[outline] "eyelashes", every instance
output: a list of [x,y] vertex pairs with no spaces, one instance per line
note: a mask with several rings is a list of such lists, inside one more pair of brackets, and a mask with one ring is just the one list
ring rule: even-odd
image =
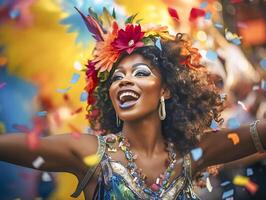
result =
[[[148,67],[144,66],[146,67],[140,67],[140,68],[135,70],[134,72],[133,70],[132,76],[137,77],[145,77],[150,76],[152,72],[151,71]],[[125,74],[121,72],[115,72],[112,77],[111,80],[111,82],[115,82],[115,81],[123,79],[125,76]]]

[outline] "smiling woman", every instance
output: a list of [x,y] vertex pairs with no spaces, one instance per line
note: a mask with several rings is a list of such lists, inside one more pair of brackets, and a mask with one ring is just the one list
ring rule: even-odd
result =
[[[140,25],[132,23],[132,17],[128,19],[125,28],[119,28],[118,23],[109,13],[105,13],[110,20],[111,27],[105,27],[97,15],[87,17],[81,14],[96,41],[96,46],[93,53],[94,59],[89,61],[86,72],[87,78],[86,90],[89,94],[88,103],[88,119],[93,131],[91,135],[82,135],[79,140],[75,140],[69,135],[52,136],[40,139],[40,144],[33,152],[26,146],[26,136],[22,134],[16,134],[0,136],[0,160],[29,167],[32,167],[32,162],[36,157],[42,160],[42,165],[37,169],[51,171],[64,171],[72,173],[79,179],[78,187],[72,196],[77,197],[83,191],[87,199],[171,199],[176,200],[199,199],[193,190],[193,177],[196,173],[209,166],[235,160],[253,154],[257,151],[262,152],[266,146],[266,123],[257,121],[248,126],[244,126],[233,130],[234,135],[242,142],[235,146],[227,137],[232,135],[232,130],[227,129],[216,131],[210,131],[211,121],[222,122],[219,116],[223,106],[223,99],[206,68],[199,63],[200,55],[197,49],[193,48],[189,39],[184,35],[179,33],[174,36],[169,34],[166,27],[151,27],[142,29]],[[201,152],[195,157],[191,158],[191,152]],[[213,141],[219,141],[214,146]],[[9,152],[8,155],[2,152]]]

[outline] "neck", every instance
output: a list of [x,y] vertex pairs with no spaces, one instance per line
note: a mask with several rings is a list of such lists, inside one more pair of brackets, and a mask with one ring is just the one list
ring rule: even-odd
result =
[[131,149],[133,149],[141,154],[150,157],[155,154],[161,152],[165,149],[165,144],[164,139],[162,135],[161,121],[159,118],[157,113],[138,120],[132,121],[125,121],[123,126],[122,131],[125,136],[129,141],[131,146]]

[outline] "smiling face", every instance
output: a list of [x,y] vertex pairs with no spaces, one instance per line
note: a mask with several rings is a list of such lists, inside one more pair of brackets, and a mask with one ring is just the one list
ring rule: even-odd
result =
[[158,111],[158,107],[160,98],[163,94],[164,90],[162,86],[161,76],[158,68],[152,65],[150,61],[144,58],[138,54],[133,54],[128,56],[121,60],[111,77],[112,83],[109,90],[109,94],[113,105],[116,112],[120,119],[124,121],[128,121],[137,120],[149,115],[155,114],[159,119]]

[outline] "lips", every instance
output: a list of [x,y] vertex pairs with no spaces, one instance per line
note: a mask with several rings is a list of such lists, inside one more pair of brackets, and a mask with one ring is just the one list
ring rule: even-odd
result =
[[139,100],[140,94],[133,90],[123,90],[118,92],[117,99],[118,99],[120,108],[124,109],[127,108],[134,106],[137,102],[138,98]]

